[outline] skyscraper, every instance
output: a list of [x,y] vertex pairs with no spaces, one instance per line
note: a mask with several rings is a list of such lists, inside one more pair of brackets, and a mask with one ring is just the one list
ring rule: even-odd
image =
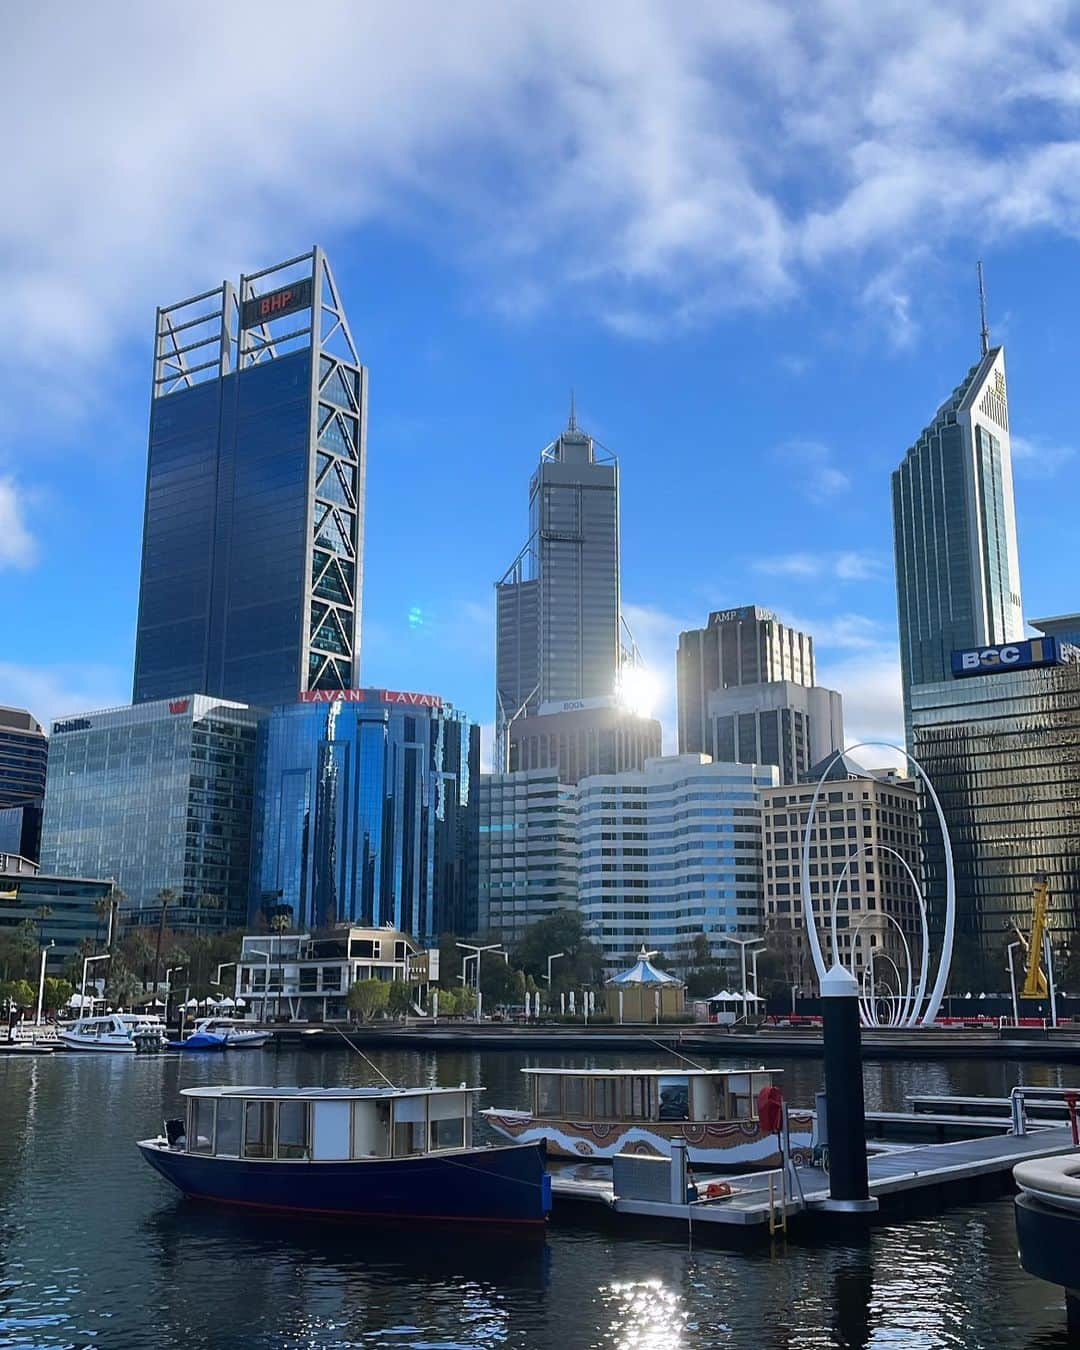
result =
[[15,854],[36,862],[39,855],[42,810],[45,791],[48,741],[41,726],[30,712],[23,709],[0,707],[0,853]]
[[363,557],[367,384],[326,255],[317,246],[309,253],[157,311],[134,695],[135,703],[196,693],[264,706],[294,699],[300,690],[350,688],[358,685]]
[[982,357],[941,406],[891,477],[901,665],[906,732],[911,745],[911,687],[949,679],[951,651],[1020,640],[1024,636],[1011,464],[1010,430],[1003,347],[989,347],[984,321]]
[[546,705],[615,697],[620,663],[620,578],[618,461],[579,427],[572,407],[567,429],[542,453],[530,483],[530,536],[517,558],[497,584],[496,725],[501,733],[519,711],[530,717]]

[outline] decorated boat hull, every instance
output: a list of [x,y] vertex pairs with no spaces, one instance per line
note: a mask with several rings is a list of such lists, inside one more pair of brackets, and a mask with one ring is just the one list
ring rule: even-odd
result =
[[324,1162],[237,1159],[188,1153],[157,1139],[137,1144],[146,1161],[189,1198],[226,1205],[358,1222],[413,1221],[480,1222],[513,1225],[543,1225],[550,1209],[550,1181],[546,1173],[543,1145],[532,1143],[390,1159]]
[[[545,1141],[549,1158],[576,1160],[608,1160],[623,1152],[652,1156],[669,1156],[672,1138],[685,1140],[690,1162],[720,1170],[771,1169],[782,1164],[776,1132],[764,1133],[756,1121],[685,1122],[583,1121],[538,1120],[529,1113],[488,1109],[481,1112],[488,1125],[505,1138],[524,1143]],[[788,1112],[792,1155],[797,1162],[810,1162],[814,1119],[812,1113]]]

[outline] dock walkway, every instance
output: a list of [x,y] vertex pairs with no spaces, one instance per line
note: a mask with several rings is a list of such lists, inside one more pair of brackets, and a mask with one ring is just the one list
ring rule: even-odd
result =
[[[895,1147],[869,1156],[868,1165],[870,1196],[879,1201],[905,1193],[906,1198],[938,1204],[978,1191],[987,1177],[1008,1185],[1015,1163],[1074,1151],[1070,1127],[1041,1128],[1023,1136],[1001,1135],[952,1142]],[[779,1201],[769,1206],[769,1173],[754,1173],[723,1178],[732,1187],[732,1195],[683,1205],[615,1196],[611,1170],[594,1164],[572,1164],[553,1171],[553,1196],[556,1206],[572,1202],[597,1203],[618,1214],[749,1228],[768,1225],[770,1212],[779,1213]],[[829,1218],[829,1176],[818,1167],[798,1167],[799,1188],[786,1205],[787,1216],[802,1215],[802,1222]]]

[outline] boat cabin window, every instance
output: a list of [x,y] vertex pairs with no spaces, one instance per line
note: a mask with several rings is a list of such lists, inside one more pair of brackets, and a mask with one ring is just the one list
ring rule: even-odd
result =
[[561,1084],[559,1076],[553,1075],[537,1075],[535,1082],[536,1104],[535,1114],[540,1117],[547,1117],[558,1118],[561,1114]]
[[275,1103],[264,1101],[247,1101],[245,1105],[243,1153],[245,1157],[265,1159],[273,1157]]
[[653,1119],[653,1105],[652,1082],[648,1077],[633,1077],[627,1081],[627,1093],[629,1100],[624,1096],[624,1103],[627,1117],[631,1119]]
[[683,1076],[665,1076],[658,1080],[659,1101],[658,1120],[663,1121],[689,1121],[689,1080]]
[[593,1104],[593,1119],[602,1120],[619,1118],[622,1113],[623,1081],[616,1078],[594,1078],[592,1082]]
[[428,1099],[429,1139],[429,1149],[433,1151],[466,1147],[467,1142],[466,1117],[469,1108],[469,1099],[463,1093],[435,1095]]
[[278,1104],[278,1131],[276,1156],[280,1159],[308,1159],[310,1155],[310,1103],[303,1101],[283,1101]]
[[563,1079],[563,1113],[566,1118],[581,1119],[588,1119],[588,1079],[572,1076],[568,1076]]
[[189,1101],[186,1141],[187,1151],[191,1153],[212,1153],[214,1149],[214,1130],[215,1102],[213,1098],[192,1097]]
[[352,1102],[352,1141],[351,1154],[353,1158],[376,1157],[389,1157],[391,1152],[391,1109],[389,1100],[362,1100]]
[[238,1098],[222,1097],[217,1100],[215,1148],[215,1154],[235,1157],[240,1155],[244,1102]]
[[397,1098],[394,1102],[393,1156],[399,1157],[422,1153],[426,1150],[427,1131],[427,1098],[423,1096]]

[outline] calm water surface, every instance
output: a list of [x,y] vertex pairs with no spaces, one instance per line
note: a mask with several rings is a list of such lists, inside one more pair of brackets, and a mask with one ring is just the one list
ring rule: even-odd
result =
[[[456,1233],[358,1233],[344,1226],[284,1222],[220,1213],[184,1203],[137,1155],[132,1141],[159,1132],[162,1117],[178,1113],[178,1088],[204,1082],[283,1084],[368,1083],[374,1077],[360,1058],[345,1049],[325,1052],[239,1052],[221,1057],[59,1055],[30,1062],[0,1056],[0,1347],[200,1348],[391,1347],[396,1350],[461,1347],[652,1350],[696,1347],[956,1347],[992,1350],[1067,1346],[1059,1292],[1022,1274],[1016,1262],[1011,1200],[873,1230],[864,1245],[763,1247],[747,1253],[688,1246],[684,1240],[642,1240],[584,1224],[552,1226],[546,1243],[491,1242]],[[1080,1067],[963,1064],[874,1063],[865,1068],[868,1106],[899,1110],[914,1091],[1004,1094],[1016,1082],[1080,1084]],[[484,1084],[492,1105],[524,1104],[518,1068],[550,1058],[493,1053],[378,1055],[379,1066],[397,1081]],[[789,1099],[807,1102],[819,1084],[820,1066],[811,1060],[785,1063]],[[561,1064],[617,1064],[617,1056],[565,1056]]]

